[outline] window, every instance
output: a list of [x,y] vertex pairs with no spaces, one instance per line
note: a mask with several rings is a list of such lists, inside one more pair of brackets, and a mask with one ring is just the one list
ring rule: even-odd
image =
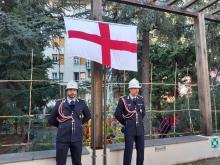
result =
[[86,78],[86,73],[85,72],[81,72],[80,75],[80,80],[85,80]]
[[58,60],[58,55],[56,54],[52,54],[52,58],[53,62],[57,62]]
[[88,59],[86,62],[86,68],[89,69],[91,68],[91,63]]
[[88,69],[88,78],[91,78],[91,69]]
[[79,65],[80,63],[80,58],[78,57],[74,57],[74,63],[75,65]]
[[52,73],[52,78],[53,80],[57,80],[57,73],[55,72]]
[[79,81],[79,72],[74,72],[74,79],[75,81]]
[[61,73],[60,74],[59,80],[63,80],[63,75],[65,74]]
[[64,54],[52,54],[52,59],[54,63],[57,63],[61,65],[64,65]]

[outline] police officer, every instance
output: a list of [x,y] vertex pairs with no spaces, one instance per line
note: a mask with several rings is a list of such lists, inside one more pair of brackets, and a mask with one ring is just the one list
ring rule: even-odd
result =
[[124,134],[125,141],[125,145],[124,156],[123,165],[131,165],[133,146],[134,141],[135,143],[135,147],[137,151],[137,154],[136,165],[143,165],[144,159],[144,130],[143,119],[145,115],[145,110],[144,101],[142,96],[138,95],[140,87],[139,83],[136,79],[132,79],[129,83],[129,89],[130,93],[129,96],[124,96],[120,98],[115,112],[115,116],[118,121],[125,127],[122,131]]
[[91,117],[90,111],[89,110],[86,104],[83,100],[77,98],[78,84],[73,81],[68,82],[66,89],[67,95],[68,96],[64,99],[60,100],[57,101],[55,106],[52,111],[48,119],[49,124],[58,127],[57,135],[56,140],[56,161],[57,165],[65,165],[67,157],[68,151],[70,148],[72,163],[74,165],[81,165],[82,142],[83,138],[82,125],[88,122],[88,121]]

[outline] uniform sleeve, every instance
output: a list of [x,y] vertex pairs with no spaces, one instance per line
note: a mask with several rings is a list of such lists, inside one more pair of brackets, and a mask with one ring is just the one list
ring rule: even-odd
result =
[[114,114],[115,117],[123,126],[125,123],[124,119],[122,115],[123,115],[124,105],[124,104],[121,98],[120,98],[117,106]]
[[54,107],[51,112],[51,113],[48,118],[48,123],[53,126],[58,127],[59,123],[57,120],[57,118],[59,114],[58,113],[58,109],[61,102],[62,101],[57,101]]
[[85,105],[83,111],[83,117],[84,115],[82,122],[82,124],[84,124],[88,122],[91,118],[91,114],[89,109],[85,102],[84,103]]

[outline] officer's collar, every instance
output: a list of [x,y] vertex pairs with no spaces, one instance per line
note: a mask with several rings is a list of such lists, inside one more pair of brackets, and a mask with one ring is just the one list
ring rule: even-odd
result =
[[129,95],[128,98],[129,99],[133,100],[135,98],[139,99],[138,98],[138,96],[133,96]]
[[137,101],[140,97],[140,95],[138,95],[134,97],[130,95],[129,96],[128,94],[127,99],[131,99],[132,101],[133,98],[137,98]]
[[75,101],[79,102],[78,98],[76,97],[75,96],[72,100],[71,98],[67,96],[66,101],[66,102],[70,103],[71,101]]

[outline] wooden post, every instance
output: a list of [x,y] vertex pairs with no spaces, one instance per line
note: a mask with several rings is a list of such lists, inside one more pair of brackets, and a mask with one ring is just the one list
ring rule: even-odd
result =
[[[142,47],[141,58],[140,67],[139,71],[141,75],[141,82],[144,83],[149,83],[150,81],[150,59],[149,61],[150,55],[150,47],[149,45],[150,43],[149,31],[147,31],[145,30],[142,35]],[[145,104],[146,112],[147,115],[145,115],[144,120],[145,130],[145,134],[150,134],[150,113],[148,113],[150,108],[150,84],[143,84],[142,86],[141,95],[143,96]]]
[[199,106],[201,113],[201,129],[203,134],[207,136],[208,136],[212,134],[212,122],[211,101],[210,95],[209,76],[208,64],[207,51],[206,38],[205,25],[205,21],[204,14],[202,13],[198,13],[198,18],[197,16],[194,20],[195,32],[196,55],[196,62],[197,74],[198,88],[199,102]]
[[[92,130],[92,140],[93,138],[91,145],[94,149],[100,149],[103,147],[102,134],[102,119],[103,99],[102,95],[103,91],[102,87],[103,75],[103,69],[101,64],[94,62],[92,64],[92,108],[93,119]],[[102,20],[102,0],[92,0],[92,18],[96,20]]]

